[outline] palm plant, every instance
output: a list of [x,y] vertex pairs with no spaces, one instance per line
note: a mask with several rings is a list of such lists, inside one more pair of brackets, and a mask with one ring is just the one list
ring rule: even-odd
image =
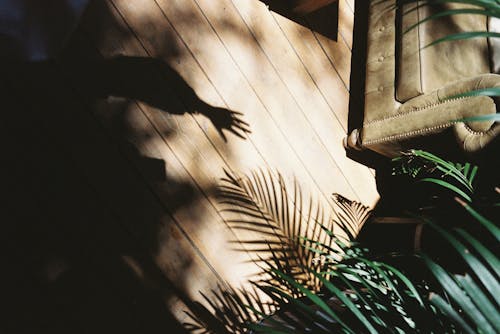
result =
[[[422,258],[425,263],[442,289],[441,294],[431,293],[429,299],[433,305],[449,319],[454,322],[459,331],[469,333],[500,333],[500,317],[499,313],[500,299],[498,295],[500,287],[498,280],[500,276],[500,263],[496,255],[500,238],[500,230],[496,224],[479,213],[471,206],[473,202],[477,205],[482,205],[475,195],[474,182],[478,167],[468,163],[456,163],[444,160],[428,152],[417,150],[412,150],[395,159],[395,174],[403,173],[417,179],[421,182],[429,182],[437,185],[451,192],[455,199],[473,220],[476,226],[471,226],[471,219],[461,218],[467,223],[458,228],[457,223],[453,228],[447,229],[428,220],[428,223],[452,249],[453,254],[461,263],[464,269],[460,274],[453,274],[448,270],[427,255],[422,254]],[[499,207],[498,198],[499,191],[496,187],[496,197],[489,206],[494,209]],[[471,229],[476,231],[475,235],[471,233]],[[496,218],[498,212],[493,211]],[[450,211],[445,213],[450,217]],[[458,212],[462,217],[464,212]]]
[[[482,243],[468,232],[460,228],[455,228],[451,231],[447,231],[436,225],[432,225],[447,242],[452,246],[456,256],[459,256],[466,266],[465,272],[458,274],[449,273],[444,267],[423,254],[424,261],[442,288],[442,294],[433,293],[429,294],[429,300],[441,312],[454,322],[457,330],[467,333],[500,333],[500,316],[499,312],[500,304],[500,285],[498,281],[500,274],[500,262],[494,251],[497,247],[489,249]],[[478,223],[485,227],[485,233],[494,238],[496,242],[500,241],[500,231],[497,226],[476,212],[464,202],[460,202],[476,217]]]
[[450,190],[468,202],[472,202],[474,190],[474,181],[479,168],[469,163],[459,163],[447,161],[429,152],[418,150],[410,150],[397,157],[392,160],[396,163],[392,174],[405,174],[417,179],[421,182],[433,183]]
[[[188,313],[190,317],[189,329],[198,333],[329,333],[333,332],[352,333],[494,333],[499,331],[499,261],[496,255],[500,233],[497,225],[476,212],[463,194],[474,197],[473,179],[478,169],[470,164],[456,164],[447,162],[425,152],[415,151],[398,160],[400,171],[416,177],[433,178],[444,182],[429,181],[457,194],[462,206],[483,229],[476,235],[464,228],[446,229],[435,223],[428,222],[464,263],[460,274],[452,273],[448,264],[425,254],[416,256],[428,270],[431,280],[408,276],[403,268],[373,257],[371,253],[353,240],[359,225],[365,222],[370,212],[367,207],[338,195],[334,196],[331,205],[336,215],[325,215],[323,210],[310,199],[304,201],[297,182],[289,189],[281,175],[263,171],[240,177],[227,173],[220,191],[220,202],[230,227],[255,232],[257,238],[243,241],[246,250],[253,249],[258,255],[255,259],[262,270],[262,276],[252,282],[254,287],[252,291],[223,287],[203,297],[208,307],[198,303]],[[429,171],[442,174],[428,176]]]
[[347,246],[370,215],[370,209],[360,203],[349,200],[338,194],[333,194],[328,213],[311,198],[305,198],[296,180],[291,188],[287,186],[283,176],[278,173],[258,171],[248,176],[239,177],[227,172],[220,187],[219,203],[227,224],[230,228],[252,233],[256,237],[237,241],[242,250],[254,255],[254,261],[262,270],[253,282],[256,290],[251,293],[236,289],[213,291],[211,296],[203,296],[214,312],[210,313],[198,303],[196,310],[189,313],[193,321],[188,327],[194,331],[210,328],[215,333],[239,333],[254,326],[256,318],[263,318],[267,314],[273,314],[278,309],[285,309],[279,300],[273,299],[277,289],[288,294],[288,298],[297,302],[309,292],[313,294],[320,293],[324,283],[328,276],[321,273],[324,259],[340,258]]
[[305,198],[296,180],[291,188],[287,187],[284,177],[279,173],[274,174],[270,172],[259,171],[253,173],[249,176],[237,176],[227,173],[220,186],[219,201],[222,213],[226,219],[227,224],[234,230],[243,230],[254,233],[255,239],[242,240],[238,241],[248,253],[256,255],[255,262],[264,267],[270,262],[277,264],[288,275],[299,281],[312,290],[318,290],[321,286],[321,282],[313,273],[320,270],[320,264],[317,260],[317,253],[311,249],[303,247],[304,240],[313,240],[321,244],[325,251],[338,251],[334,235],[346,240],[352,239],[369,216],[370,212],[369,208],[357,202],[350,201],[339,194],[334,194],[328,211],[310,197]]

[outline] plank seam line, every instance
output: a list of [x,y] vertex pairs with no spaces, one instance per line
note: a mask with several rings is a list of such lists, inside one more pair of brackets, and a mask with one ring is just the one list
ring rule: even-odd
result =
[[[227,47],[223,42],[208,19],[205,14],[201,9],[198,3],[195,0],[195,3],[203,16],[223,46],[226,52],[233,62],[233,63],[238,69],[240,73],[255,95],[257,99],[261,105],[268,114],[279,131],[284,140],[286,141],[292,151],[314,183],[322,195],[325,200],[329,203],[328,198],[321,190],[318,184],[310,172],[305,166],[303,161],[298,154],[293,146],[285,135],[283,131],[278,125],[272,114],[257,93],[254,87],[250,83],[248,79],[241,69],[241,68],[227,48]],[[173,27],[177,34],[198,64],[208,78],[208,74],[203,70],[203,68],[176,29]],[[249,139],[252,143],[257,151],[261,156],[266,165],[269,167],[266,160],[258,150],[250,139]],[[157,4],[165,17],[169,22],[172,25],[170,21],[159,4]],[[226,105],[227,107],[227,103],[218,90],[214,87]]]
[[[222,283],[225,284],[225,281],[219,274],[215,269],[197,246],[195,242],[191,238],[181,225],[179,221],[174,217],[172,213],[159,197],[159,195],[153,190],[151,186],[144,178],[142,174],[137,168],[134,163],[132,163],[128,157],[124,156],[124,157],[132,166],[135,172],[144,183],[149,191],[151,192],[154,198],[156,198],[159,204],[168,214],[174,223],[194,249],[198,255],[207,266]],[[111,0],[111,3],[131,32],[137,38],[134,32],[117,7],[113,0]],[[123,155],[123,151],[118,147],[118,151]],[[111,138],[112,142],[116,145],[115,140]],[[144,47],[140,40],[138,39],[142,47]],[[97,51],[103,56],[100,50]],[[102,126],[101,122],[97,120],[100,125]],[[109,136],[106,130],[105,133]]]
[[[344,128],[344,126],[340,120],[334,109],[328,101],[325,95],[322,90],[319,86],[317,82],[314,78],[306,65],[303,60],[300,56],[285,32],[282,27],[277,20],[275,16],[275,14],[271,13],[273,19],[285,37],[288,42],[288,43],[298,58],[317,89],[320,93],[323,99],[335,117],[337,121],[346,132],[347,130],[345,126]],[[338,74],[337,70],[333,67],[339,79],[342,81],[342,79]]]
[[[219,40],[223,46],[226,52],[233,62],[238,69],[240,73],[254,93],[257,97],[259,101],[269,115],[276,127],[279,131],[297,158],[304,169],[311,178],[318,189],[323,196],[327,203],[329,203],[328,198],[324,193],[319,186],[317,182],[300,157],[294,146],[290,142],[288,138],[278,124],[278,123],[264,103],[244,72],[241,67],[236,61],[226,45],[200,6],[197,0],[193,0],[196,5],[216,36]],[[284,85],[289,94],[292,98],[299,111],[302,110],[293,96],[279,74],[275,70],[275,73],[280,80]],[[249,28],[245,21],[241,16],[238,10],[235,8],[243,22],[255,40],[255,37]],[[260,44],[256,41],[257,44],[270,63],[270,60],[260,46]],[[314,130],[314,127],[311,126],[311,128],[314,132],[319,139],[319,137]],[[231,3],[234,8],[234,4],[231,1]],[[320,144],[323,141],[319,140]],[[329,154],[328,150],[325,151]],[[302,112],[303,116],[305,114]],[[337,165],[335,166],[339,169]]]
[[[225,219],[221,216],[220,212],[215,205],[209,198],[206,193],[199,184],[193,176],[185,167],[173,150],[162,135],[155,124],[150,118],[144,110],[142,106],[136,102],[136,104],[148,121],[152,126],[160,137],[164,143],[169,149],[175,157],[186,173],[191,179],[198,189],[204,196],[217,215],[224,223],[229,229],[235,238],[239,243],[243,245],[236,234],[234,230],[230,228]],[[227,103],[221,95],[217,90],[213,83],[208,77],[208,76],[201,66],[197,61],[192,53],[193,60],[194,58],[198,65],[213,87],[223,102],[228,109]],[[173,25],[168,18],[164,15],[167,21],[178,36],[184,44],[187,50],[191,53],[191,51],[187,45]],[[135,37],[139,39],[138,35],[136,35],[132,28],[123,16],[123,15],[116,6],[115,8],[118,12],[129,28],[133,32]],[[151,56],[151,54],[141,41],[141,45],[142,45],[145,53]],[[230,170],[234,172],[232,168],[228,164],[227,166]],[[261,155],[255,146],[254,147],[259,155]],[[160,10],[161,9],[155,0],[155,3]],[[216,272],[215,268],[210,265],[211,268]],[[206,139],[213,144],[209,138]],[[184,99],[180,98],[183,104],[184,104],[183,100]],[[248,254],[249,252],[247,249],[246,251]],[[196,247],[195,243],[193,246]],[[217,274],[218,278],[220,276]],[[221,153],[217,151],[219,154]],[[206,135],[207,134],[203,132]]]
[[338,75],[346,90],[350,93],[350,90],[348,86],[340,74],[335,65],[332,58],[330,56],[327,52],[323,44],[319,39],[316,32],[312,31],[313,34],[316,40],[320,46],[323,52]]
[[[349,186],[353,192],[358,198],[360,200],[359,196],[352,185],[349,181],[345,176],[343,169],[340,168],[337,162],[327,148],[321,137],[316,131],[314,126],[312,125],[303,108],[301,107],[293,93],[291,92],[289,87],[286,82],[279,73],[274,64],[271,60],[269,56],[265,51],[248,24],[237,7],[234,3],[234,0],[229,0],[238,14],[246,26],[248,31],[253,37],[260,49],[263,53],[267,59],[276,74],[282,83],[286,88],[288,92],[292,98],[298,109],[302,114],[318,139],[320,144],[321,144],[327,153],[330,159],[341,173]],[[197,0],[193,0],[196,2],[197,4]]]

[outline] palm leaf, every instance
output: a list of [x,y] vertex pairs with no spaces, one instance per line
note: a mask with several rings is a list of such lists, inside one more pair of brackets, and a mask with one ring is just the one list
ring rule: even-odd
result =
[[318,241],[323,253],[329,253],[333,249],[337,248],[336,238],[326,232],[334,230],[336,225],[347,235],[349,239],[353,239],[361,226],[369,216],[370,212],[369,208],[357,202],[351,201],[337,194],[333,195],[333,213],[326,215],[322,206],[314,202],[310,196],[306,201],[297,182],[293,182],[292,187],[288,187],[283,176],[278,173],[260,170],[249,175],[237,176],[228,172],[222,182],[218,196],[221,212],[230,228],[236,230],[245,230],[254,234],[255,238],[235,241],[245,249],[252,252],[255,261],[265,264],[268,260],[278,261],[283,267],[284,272],[298,279],[306,281],[309,286],[316,290],[320,288],[320,281],[312,274],[296,268],[320,267],[313,263],[317,255],[318,248],[314,251],[304,245],[305,238]]
[[457,194],[468,202],[472,202],[472,197],[474,190],[473,184],[478,168],[477,166],[473,166],[469,163],[464,164],[454,163],[446,161],[431,153],[420,150],[411,150],[403,153],[400,157],[392,159],[395,164],[393,171],[394,174],[399,174],[408,175],[413,178],[417,178],[420,182],[434,183]]
[[360,321],[369,333],[379,333],[362,312],[358,308],[353,301],[346,296],[345,293],[328,281],[323,277],[315,273],[322,282],[326,288],[338,298],[345,306],[348,310],[354,314],[356,318]]
[[500,332],[500,317],[498,311],[498,305],[494,306],[493,304],[483,291],[479,285],[472,279],[470,275],[455,275],[455,279],[469,296],[473,296],[473,302],[484,317],[488,320],[489,324],[493,327],[497,333]]
[[437,39],[430,43],[424,46],[423,48],[427,48],[434,45],[444,42],[470,39],[483,37],[490,38],[498,38],[500,37],[500,33],[495,32],[483,31],[472,31],[468,32],[464,32],[453,34],[448,35],[444,37]]
[[[246,251],[250,249],[256,251],[254,260],[263,274],[251,282],[254,288],[251,292],[224,288],[203,296],[206,305],[197,303],[194,311],[188,312],[193,332],[240,334],[250,330],[254,333],[336,333],[383,332],[392,333],[425,332],[433,333],[456,332],[454,326],[470,334],[476,329],[484,333],[491,333],[498,330],[498,296],[500,292],[498,285],[498,257],[463,229],[449,232],[437,227],[438,231],[469,267],[470,274],[459,276],[447,272],[446,268],[426,256],[422,257],[450,299],[435,293],[428,295],[428,286],[406,276],[403,270],[370,257],[370,252],[351,240],[371,213],[367,207],[335,194],[331,206],[334,213],[326,219],[322,208],[310,199],[304,201],[298,183],[288,188],[281,174],[259,171],[243,177],[227,173],[219,194],[219,201],[228,226],[254,232],[255,237],[234,241]],[[469,192],[478,168],[468,163],[457,164],[443,160],[429,153],[419,151],[411,157],[410,162],[405,168],[416,176],[424,172],[437,172],[450,179]],[[458,201],[497,239],[500,235],[495,224],[483,217],[462,200]],[[342,230],[344,237],[337,235]]]
[[430,302],[436,306],[439,309],[449,318],[453,321],[460,326],[460,327],[465,333],[474,334],[477,332],[470,327],[470,326],[454,308],[444,299],[440,295],[433,293],[431,293],[429,298]]
[[491,221],[482,215],[473,208],[467,203],[463,201],[458,198],[455,198],[456,201],[466,209],[466,211],[482,225],[483,225],[486,229],[492,236],[497,242],[500,242],[500,229]]
[[[489,121],[500,122],[500,113],[494,113],[496,114],[481,115],[479,116],[469,117],[457,120],[457,122],[468,122],[485,121]],[[498,96],[500,96],[500,91],[499,94]]]
[[454,185],[448,182],[439,179],[431,178],[424,178],[419,181],[423,182],[427,182],[437,184],[453,191],[465,199],[470,202],[472,201],[472,198],[467,194],[463,191]]
[[465,246],[449,232],[446,231],[442,228],[434,224],[430,224],[448,243],[452,245],[456,252],[464,261],[468,265],[471,270],[471,272],[483,285],[488,291],[492,299],[500,306],[500,286],[498,281],[489,269],[471,253],[467,247]]
[[462,229],[455,229],[455,232],[459,235],[473,247],[473,248],[491,268],[496,274],[497,281],[500,277],[500,260],[487,248],[478,240]]
[[484,316],[478,308],[473,304],[471,297],[467,295],[449,273],[438,264],[433,261],[427,256],[423,255],[423,258],[426,264],[448,295],[469,318],[469,321],[473,322],[477,328],[481,328],[483,333],[495,333],[494,329],[489,324]]
[[[462,8],[458,9],[444,10],[435,14],[426,17],[422,19],[418,22],[412,25],[403,32],[406,33],[412,30],[425,22],[445,17],[462,14],[491,16],[500,17],[497,13],[487,10],[483,9],[467,8]],[[421,6],[418,6],[405,13],[406,14]]]
[[[446,242],[450,244],[457,258],[461,258],[466,267],[462,270],[464,274],[452,274],[448,272],[440,265],[425,255],[421,255],[434,276],[451,300],[447,301],[444,297],[434,293],[429,297],[432,303],[466,332],[475,332],[473,328],[481,333],[498,333],[500,329],[500,308],[499,261],[493,249],[497,249],[497,245],[491,250],[465,230],[457,228],[449,231],[435,224],[429,223]],[[489,239],[489,234],[498,242],[498,229],[494,223],[481,215],[468,204],[461,200],[456,200],[469,212],[476,221],[485,227],[485,231],[481,233],[481,237]],[[473,248],[468,248],[468,244]]]

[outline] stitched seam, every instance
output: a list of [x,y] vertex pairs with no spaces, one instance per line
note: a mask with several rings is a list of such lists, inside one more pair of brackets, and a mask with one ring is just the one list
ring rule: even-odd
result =
[[[480,136],[487,135],[494,131],[495,130],[495,126],[493,126],[489,129],[486,131],[476,131],[472,129],[465,123],[463,123],[466,130],[470,133],[474,135],[478,135]],[[458,122],[461,123],[463,122]]]
[[432,127],[425,128],[408,132],[401,134],[393,135],[382,138],[370,140],[364,143],[366,145],[388,141],[395,139],[406,138],[419,134],[448,127],[454,124],[453,122],[449,122],[444,124]]
[[435,103],[421,107],[411,110],[408,112],[400,114],[394,115],[389,116],[384,118],[371,121],[364,124],[364,127],[369,127],[377,123],[383,122],[388,120],[400,118],[409,115],[426,109],[430,109],[443,104],[454,102],[464,99],[469,97],[460,97],[453,99],[449,99]]

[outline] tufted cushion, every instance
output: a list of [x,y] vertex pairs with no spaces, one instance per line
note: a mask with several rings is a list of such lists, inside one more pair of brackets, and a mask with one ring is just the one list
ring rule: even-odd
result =
[[479,15],[454,15],[428,21],[405,33],[406,30],[421,20],[439,11],[464,7],[464,5],[448,4],[416,7],[419,3],[407,5],[398,11],[397,16],[398,24],[397,53],[397,78],[396,97],[399,102],[405,102],[414,97],[431,92],[452,82],[483,74],[490,73],[490,60],[487,40],[483,38],[445,42],[425,48],[430,43],[447,35],[468,31],[487,31],[487,18]]

